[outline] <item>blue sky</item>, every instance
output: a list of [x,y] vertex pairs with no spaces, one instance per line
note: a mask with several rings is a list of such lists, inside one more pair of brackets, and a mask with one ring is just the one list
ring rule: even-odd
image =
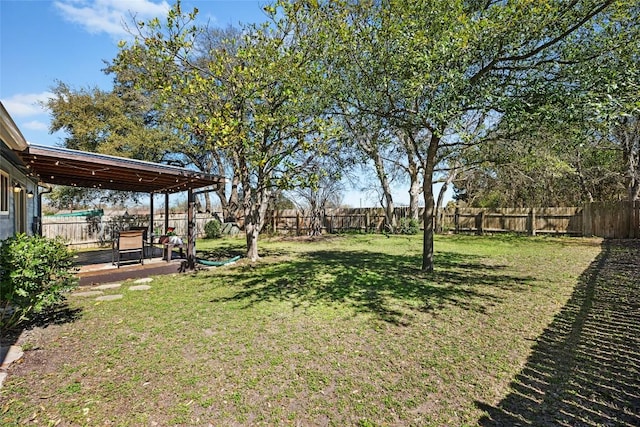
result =
[[[122,23],[131,23],[131,13],[138,19],[147,20],[154,17],[163,17],[173,2],[149,0],[0,0],[0,99],[29,143],[48,145],[61,145],[62,134],[49,134],[50,115],[38,106],[38,101],[45,101],[58,80],[76,89],[98,86],[106,90],[111,89],[111,78],[102,72],[106,61],[111,61],[117,54],[119,41],[129,37]],[[198,7],[200,20],[220,27],[263,21],[265,16],[261,8],[267,1],[231,0],[184,0],[182,4],[185,11]]]

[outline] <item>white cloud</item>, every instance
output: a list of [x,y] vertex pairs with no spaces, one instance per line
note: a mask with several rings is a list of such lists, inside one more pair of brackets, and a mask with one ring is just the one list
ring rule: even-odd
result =
[[50,98],[54,97],[53,93],[49,92],[41,92],[43,93],[29,94],[16,94],[9,98],[2,99],[1,102],[12,117],[27,117],[40,115],[47,112],[46,108],[43,107],[38,103],[45,102]]
[[33,120],[35,121],[31,121],[23,123],[22,124],[21,128],[36,131],[48,131],[49,127],[47,123],[41,121]]
[[78,24],[86,31],[92,34],[106,33],[115,37],[120,37],[129,35],[123,25],[130,24],[133,16],[138,20],[146,20],[156,17],[165,17],[171,6],[164,0],[159,3],[147,0],[59,0],[54,2],[55,7],[59,10],[65,20]]

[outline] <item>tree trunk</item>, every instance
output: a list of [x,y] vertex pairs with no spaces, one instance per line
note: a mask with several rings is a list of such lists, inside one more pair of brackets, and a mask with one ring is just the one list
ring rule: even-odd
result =
[[210,213],[212,212],[212,208],[211,199],[209,192],[207,192],[203,194],[205,202],[204,211]]
[[[245,220],[244,224],[247,246],[247,258],[254,262],[259,259],[258,242],[259,235],[265,225],[266,215],[269,203],[270,192],[264,189],[256,191],[254,197],[253,192],[250,188],[247,192],[245,190],[244,207]],[[249,188],[249,182],[243,183],[243,188]]]
[[614,132],[622,147],[623,155],[623,161],[626,166],[626,172],[628,200],[632,202],[637,201],[640,197],[640,117],[634,116],[621,119]]
[[246,254],[247,258],[253,262],[259,259],[258,246],[258,235],[259,237],[258,227],[254,224],[245,223],[245,230],[247,246],[247,250]]
[[443,216],[442,207],[444,196],[448,188],[449,184],[448,179],[443,184],[439,191],[436,205],[435,209],[436,215],[436,222],[435,231],[442,234],[443,228],[442,224],[444,215]]
[[440,139],[436,135],[432,135],[427,153],[427,157],[424,162],[423,167],[424,172],[423,181],[423,194],[425,205],[423,216],[423,226],[424,230],[423,245],[423,250],[422,271],[430,273],[434,271],[434,229],[433,225],[434,209],[433,180],[433,176],[437,151]]
[[235,175],[232,179],[231,191],[226,208],[226,212],[223,212],[225,221],[229,222],[233,222],[237,221],[237,217],[241,214],[240,205],[240,200],[238,187],[240,182],[238,178]]
[[434,206],[434,199],[432,185],[432,174],[425,173],[425,177],[423,183],[423,193],[425,201],[425,206],[423,216],[424,231],[423,242],[423,250],[422,271],[432,273],[434,268],[433,258],[434,252],[434,246],[433,242],[434,236],[433,220]]
[[410,179],[409,200],[410,218],[415,220],[419,220],[419,198],[420,190],[419,173],[419,169],[415,162],[410,161],[408,171]]
[[444,217],[442,207],[444,196],[449,187],[455,179],[457,175],[457,169],[454,165],[450,170],[445,181],[440,189],[437,200],[436,208],[436,223],[435,232],[441,233],[443,229],[442,223]]
[[580,151],[578,149],[577,154],[576,171],[578,175],[580,186],[583,192],[587,197],[588,201],[592,203],[594,200],[593,196],[591,192],[588,188],[583,172],[582,168],[581,155]]
[[383,196],[386,222],[390,232],[394,233],[397,227],[397,219],[395,215],[395,209],[392,195],[389,182],[380,153],[376,151],[374,151],[370,154],[374,161],[377,175],[381,184],[381,188],[383,192]]

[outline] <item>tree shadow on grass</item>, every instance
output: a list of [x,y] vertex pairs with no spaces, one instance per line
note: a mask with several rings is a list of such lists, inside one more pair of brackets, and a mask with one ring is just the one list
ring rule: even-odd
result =
[[[29,320],[25,320],[16,327],[6,330],[0,330],[0,347],[4,347],[8,350],[8,347],[17,343],[23,332],[36,328],[45,328],[51,325],[60,325],[74,322],[80,318],[82,310],[78,308],[71,308],[66,303],[37,314],[32,314]],[[0,365],[3,363],[6,352],[0,355]]]
[[[197,258],[213,261],[217,261],[232,258],[236,256],[240,256],[242,257],[246,255],[246,247],[242,240],[237,239],[218,242],[215,248],[208,248],[204,249],[199,247],[197,249]],[[260,251],[262,257],[286,256],[292,253],[282,249],[265,248],[261,248]]]
[[489,414],[478,422],[483,426],[561,425],[574,426],[599,426],[603,425],[630,426],[640,425],[640,240],[604,241],[601,253],[582,275],[569,301],[539,338],[526,365],[511,384],[512,392],[495,407],[478,401],[477,406]]
[[451,304],[470,310],[481,312],[500,299],[498,289],[515,291],[529,283],[531,278],[514,276],[504,273],[504,267],[486,266],[479,257],[450,252],[438,253],[436,261],[437,268],[434,274],[424,274],[415,266],[420,265],[421,257],[390,255],[375,252],[322,250],[304,254],[300,259],[279,263],[244,267],[237,277],[242,289],[233,296],[215,300],[211,302],[232,301],[244,302],[248,306],[271,300],[290,301],[294,307],[306,304],[340,304],[352,307],[356,312],[369,313],[384,321],[399,325],[410,324],[412,315],[436,309]]

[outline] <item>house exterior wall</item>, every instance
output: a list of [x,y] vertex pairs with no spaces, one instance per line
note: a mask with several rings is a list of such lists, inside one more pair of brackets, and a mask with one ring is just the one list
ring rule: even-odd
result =
[[[17,230],[18,222],[16,219],[16,214],[22,214],[24,225],[24,231],[30,235],[34,234],[34,219],[38,214],[38,188],[37,184],[23,173],[7,159],[1,156],[0,161],[0,180],[4,180],[4,184],[0,190],[6,193],[0,195],[0,231],[0,240],[4,240],[22,230]],[[16,193],[12,190],[16,182],[22,187],[21,193]],[[23,202],[24,212],[20,213],[20,207],[16,205]],[[27,196],[29,192],[34,195],[31,199]],[[4,197],[4,203],[1,202]]]

